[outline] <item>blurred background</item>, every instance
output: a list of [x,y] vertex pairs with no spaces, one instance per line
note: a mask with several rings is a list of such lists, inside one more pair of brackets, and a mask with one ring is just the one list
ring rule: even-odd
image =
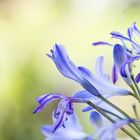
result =
[[[135,20],[140,28],[140,0],[110,0],[106,1],[102,0],[29,0],[0,0],[0,77],[0,140],[43,140],[44,138],[40,130],[41,125],[51,123],[51,117],[52,109],[56,106],[56,102],[47,107],[40,114],[32,114],[33,111],[37,104],[35,99],[41,94],[54,92],[61,93],[70,95],[81,88],[77,83],[65,78],[60,74],[51,61],[46,55],[52,47],[54,43],[60,43],[64,45],[68,51],[71,59],[78,65],[83,65],[94,71],[96,57],[101,55],[105,56],[105,63],[106,71],[111,74],[112,60],[112,51],[111,47],[94,47],[90,44],[95,41],[102,40],[112,42],[109,32],[114,31],[119,31],[126,34],[127,27],[131,26]],[[93,128],[90,124],[88,117],[89,113],[84,113],[80,115],[83,106],[76,105],[77,112],[80,116],[80,121],[82,124],[85,131],[89,133],[93,132]],[[119,102],[117,97],[113,100],[129,113],[133,113],[131,106],[136,100],[129,98],[119,98]],[[126,86],[124,82],[120,81],[117,85]]]

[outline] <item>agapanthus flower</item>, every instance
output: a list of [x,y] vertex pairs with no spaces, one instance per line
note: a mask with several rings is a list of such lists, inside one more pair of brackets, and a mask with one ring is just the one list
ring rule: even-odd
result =
[[[128,125],[129,123],[133,123],[134,121],[133,119],[129,119],[117,120],[113,123],[105,124],[105,123],[102,117],[98,112],[94,111],[93,110],[90,114],[90,121],[93,126],[95,129],[95,131],[90,135],[84,132],[75,113],[69,115],[69,120],[68,118],[66,125],[65,123],[65,127],[60,127],[57,131],[53,132],[53,125],[46,125],[42,126],[42,133],[46,136],[46,140],[59,140],[57,139],[66,140],[92,140],[98,138],[96,139],[103,140],[105,139],[110,140],[116,140],[116,130],[123,127],[124,125]],[[55,122],[55,119],[54,120]]]
[[86,99],[72,97],[66,96],[62,94],[58,94],[54,93],[56,94],[47,94],[40,96],[37,98],[37,102],[39,103],[39,106],[35,109],[33,113],[37,113],[41,111],[44,107],[46,105],[55,100],[60,99],[61,99],[57,107],[53,112],[53,118],[55,119],[55,123],[53,125],[53,132],[55,132],[58,128],[63,127],[64,127],[65,124],[71,114],[73,114],[74,110],[73,105],[73,103],[85,103],[86,101]]
[[65,49],[62,45],[55,44],[55,45],[51,51],[51,55],[48,55],[53,61],[58,69],[64,76],[73,80],[74,80],[80,84],[90,93],[94,95],[99,97],[100,95],[105,96],[105,95],[109,96],[120,95],[127,95],[131,92],[129,90],[115,86],[109,79],[109,77],[104,71],[103,63],[104,59],[102,56],[97,59],[96,68],[95,67],[96,73],[96,75],[94,75],[91,71],[86,68],[82,66],[78,67],[71,61]]
[[124,63],[131,59],[127,54],[124,49],[120,44],[116,44],[113,49],[113,54],[114,62],[113,73],[112,78],[114,83],[118,80],[117,78],[118,76],[117,75],[119,71],[121,75],[124,80],[128,85],[132,85],[131,72],[131,63],[128,63],[124,68],[124,70],[126,74],[126,76],[123,75],[122,70]]
[[135,22],[133,25],[133,26],[128,28],[127,32],[127,36],[122,35],[120,32],[111,32],[112,38],[115,38],[120,40],[121,42],[120,44],[116,44],[114,45],[110,43],[101,41],[92,43],[94,46],[99,45],[105,45],[114,46],[113,54],[114,56],[114,64],[113,68],[112,81],[115,83],[117,80],[118,79],[117,72],[118,70],[120,73],[120,74],[125,81],[128,85],[132,85],[132,77],[131,79],[132,74],[132,70],[133,66],[132,62],[139,59],[140,57],[140,42],[139,42],[134,38],[140,38],[140,31],[137,27]]

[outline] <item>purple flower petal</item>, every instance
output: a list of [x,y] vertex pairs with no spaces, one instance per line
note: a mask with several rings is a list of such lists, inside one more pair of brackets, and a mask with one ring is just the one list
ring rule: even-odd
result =
[[96,99],[98,98],[87,91],[85,90],[81,90],[83,91],[79,91],[75,93],[74,93],[73,97],[75,98],[79,98],[85,100],[90,100],[93,99],[91,100]]
[[115,84],[117,82],[118,78],[118,71],[114,63],[112,71],[112,82]]
[[114,61],[115,65],[118,69],[120,69],[123,63],[127,60],[127,56],[124,50],[124,49],[120,44],[116,44],[114,47],[113,52]]
[[93,42],[92,44],[93,46],[104,45],[113,46],[113,45],[107,42],[101,41],[97,41],[99,42]]
[[102,78],[108,81],[109,81],[110,77],[109,79],[109,75],[104,72],[104,64],[103,66],[104,62],[104,58],[105,57],[101,56],[97,58],[96,63],[95,69],[96,73],[97,76],[98,74],[98,77]]
[[90,114],[90,122],[95,126],[98,128],[99,128],[103,126],[103,120],[101,116],[98,112],[94,111],[93,110]]
[[84,108],[83,107],[82,112],[85,112],[93,110],[93,107],[89,106],[88,106]]
[[122,41],[126,41],[130,42],[135,50],[139,51],[140,49],[137,43],[128,38],[124,36],[118,32],[112,32],[111,34],[113,38],[116,38],[121,40]]
[[140,74],[139,72],[135,78],[135,80],[138,84],[140,81]]
[[137,34],[140,38],[140,31],[136,25],[136,21],[135,23],[134,21],[133,25],[132,29],[133,28],[135,33],[137,33]]
[[125,62],[122,66],[120,70],[120,72],[122,76],[127,78],[128,74],[127,76],[126,68],[127,64],[128,64],[136,60],[140,59],[140,56],[135,56],[137,57],[133,57]]
[[43,95],[38,97],[37,100],[40,104],[33,112],[34,113],[36,113],[41,112],[45,105],[48,104],[53,101],[60,98],[62,98],[66,97],[60,94],[49,94],[47,95]]
[[63,75],[66,77],[67,77],[76,81],[82,78],[80,76],[77,68],[74,64],[69,58],[67,52],[63,46],[61,45],[55,44],[55,46],[54,46],[52,51],[51,52],[52,55],[48,55],[53,61],[55,64],[57,68],[62,74]]

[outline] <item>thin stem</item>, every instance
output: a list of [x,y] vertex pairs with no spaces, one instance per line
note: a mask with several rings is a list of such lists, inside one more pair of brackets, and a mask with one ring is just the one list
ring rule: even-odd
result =
[[[114,104],[107,100],[102,96],[100,96],[100,100],[101,99],[108,104],[114,108],[122,114],[127,118],[132,118],[130,116],[121,109]],[[128,125],[132,128],[133,128],[134,131],[135,129],[135,132],[138,132],[139,136],[140,134],[140,130],[139,126],[135,123],[132,124],[139,130],[137,131],[136,130],[131,124]]]
[[135,87],[137,91],[137,95],[140,102],[140,90],[135,80],[133,75],[132,74],[131,78]]
[[[114,123],[115,121],[103,111],[98,107],[90,101],[88,101],[87,104],[91,106],[95,109],[101,114],[105,117],[111,122]],[[136,137],[124,128],[120,128],[122,131],[134,140],[138,140]]]
[[101,110],[114,116],[120,119],[120,120],[123,119],[123,118],[116,114],[108,110],[104,109],[100,107],[99,106],[100,110]]
[[[133,93],[129,94],[132,96],[140,103],[140,98],[135,94],[131,94]],[[130,86],[134,93],[136,93],[136,92],[135,88]]]
[[[123,118],[116,114],[112,112],[107,110],[100,107],[97,108],[99,108],[103,111],[112,115],[120,119],[121,121]],[[133,125],[129,124],[130,127],[139,135],[140,135],[140,133]]]

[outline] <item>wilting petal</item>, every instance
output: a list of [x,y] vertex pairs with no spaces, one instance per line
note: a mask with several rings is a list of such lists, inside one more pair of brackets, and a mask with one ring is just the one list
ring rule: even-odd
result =
[[138,73],[135,79],[135,80],[138,84],[140,81],[140,73]]

